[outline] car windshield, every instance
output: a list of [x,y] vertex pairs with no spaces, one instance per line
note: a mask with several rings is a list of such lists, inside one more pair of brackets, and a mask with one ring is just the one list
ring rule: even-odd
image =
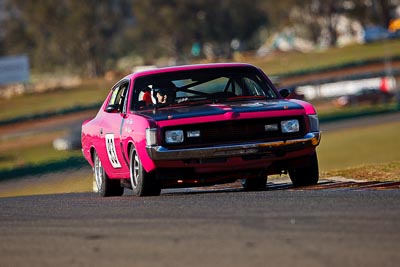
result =
[[222,103],[228,101],[236,101],[245,100],[250,98],[271,99],[275,99],[279,97],[259,72],[252,68],[217,68],[215,69],[207,69],[187,71],[171,72],[146,76],[138,78],[135,83],[133,102],[134,109],[147,109],[172,105],[191,105],[205,103]]

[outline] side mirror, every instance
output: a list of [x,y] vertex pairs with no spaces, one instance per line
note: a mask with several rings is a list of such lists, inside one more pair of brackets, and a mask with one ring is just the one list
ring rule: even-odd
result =
[[119,105],[115,104],[111,105],[108,105],[105,110],[107,113],[117,113],[119,110]]
[[285,88],[280,90],[279,91],[280,95],[284,98],[287,98],[291,93],[291,91],[289,89]]

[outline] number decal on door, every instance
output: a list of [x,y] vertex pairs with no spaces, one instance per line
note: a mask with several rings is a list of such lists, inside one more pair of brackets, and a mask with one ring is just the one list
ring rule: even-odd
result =
[[114,134],[106,134],[106,147],[108,155],[110,162],[114,168],[121,168],[121,165],[118,159],[116,152],[115,144],[114,139]]

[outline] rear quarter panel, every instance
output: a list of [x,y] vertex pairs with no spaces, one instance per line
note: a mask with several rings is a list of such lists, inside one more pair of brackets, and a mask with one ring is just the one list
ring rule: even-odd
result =
[[91,153],[91,149],[97,147],[100,142],[99,137],[100,139],[99,133],[100,132],[95,129],[98,129],[98,122],[99,118],[95,116],[95,118],[85,121],[82,125],[82,152],[85,158],[93,168],[93,164],[94,166],[93,159]]

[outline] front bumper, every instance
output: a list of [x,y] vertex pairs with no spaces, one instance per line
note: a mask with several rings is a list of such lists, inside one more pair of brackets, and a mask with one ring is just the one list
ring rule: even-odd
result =
[[169,149],[162,146],[146,146],[147,152],[151,159],[156,160],[176,160],[197,159],[240,156],[261,154],[283,152],[300,150],[304,148],[315,147],[319,144],[321,136],[321,132],[309,132],[302,138],[269,142],[259,142],[229,145],[225,145],[208,147],[184,149]]

